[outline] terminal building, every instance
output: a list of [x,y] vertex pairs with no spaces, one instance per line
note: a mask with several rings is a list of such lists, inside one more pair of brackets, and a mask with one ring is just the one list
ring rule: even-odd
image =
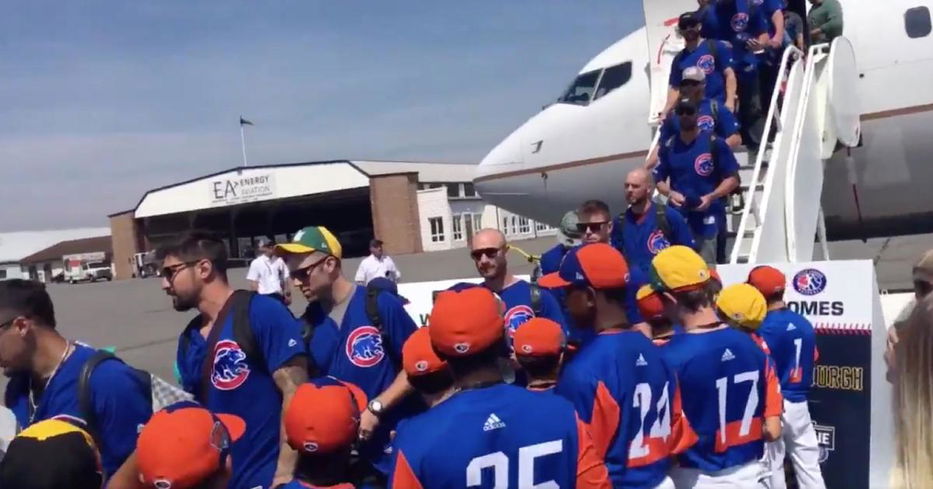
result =
[[145,193],[134,208],[110,215],[110,219],[115,277],[119,279],[136,276],[140,263],[139,256],[189,229],[207,230],[226,237],[232,259],[246,261],[252,257],[256,240],[262,236],[284,241],[301,228],[308,225],[323,225],[332,230],[344,246],[344,256],[351,257],[368,254],[368,242],[374,237],[381,239],[388,254],[404,254],[464,247],[474,232],[484,227],[500,228],[511,239],[524,239],[555,233],[553,229],[485,203],[476,192],[472,183],[475,165],[438,163],[359,160],[333,160],[329,161],[239,167],[150,190]]

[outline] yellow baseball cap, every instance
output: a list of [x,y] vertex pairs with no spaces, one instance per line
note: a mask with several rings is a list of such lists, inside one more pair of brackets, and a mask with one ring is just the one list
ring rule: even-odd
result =
[[715,303],[726,321],[749,329],[757,329],[764,319],[767,312],[766,300],[759,290],[753,286],[746,283],[738,283],[722,289]]
[[697,288],[709,281],[710,277],[709,265],[695,251],[688,247],[680,245],[676,245],[667,248],[658,253],[651,261],[651,278],[653,287],[658,290],[665,290],[678,292]]
[[281,254],[298,254],[311,253],[316,251],[331,255],[337,258],[342,258],[342,246],[334,235],[326,228],[322,226],[311,226],[304,228],[297,232],[289,243],[280,244],[276,245],[276,250]]

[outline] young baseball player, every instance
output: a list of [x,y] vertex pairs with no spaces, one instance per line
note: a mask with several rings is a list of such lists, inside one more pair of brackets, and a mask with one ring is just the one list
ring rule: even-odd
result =
[[423,327],[413,333],[404,344],[402,350],[402,358],[403,368],[408,376],[409,382],[422,397],[428,407],[433,407],[447,398],[452,392],[453,378],[446,362],[438,357],[431,344],[428,327]]
[[[783,273],[771,266],[758,266],[751,271],[747,282],[760,291],[766,299],[768,312],[758,331],[768,344],[774,361],[784,397],[784,412],[782,416],[783,436],[775,445],[772,457],[772,466],[782,466],[785,452],[791,456],[800,489],[824,489],[825,485],[819,464],[819,447],[808,408],[807,399],[812,379],[812,374],[818,355],[813,327],[806,318],[787,308],[784,299],[786,279]],[[772,474],[772,489],[783,489],[786,485],[784,470],[774,470]]]
[[552,393],[556,385],[560,371],[564,361],[567,342],[561,326],[554,321],[544,318],[533,318],[516,329],[513,339],[513,344],[516,361],[524,372],[528,380],[526,388],[531,391]]
[[654,285],[661,290],[665,306],[685,328],[685,334],[675,336],[661,351],[665,359],[676,371],[682,397],[683,413],[696,440],[683,439],[686,449],[678,458],[678,466],[671,471],[678,488],[707,488],[722,487],[755,488],[762,474],[760,461],[764,452],[764,442],[779,438],[782,401],[777,378],[768,358],[746,334],[731,328],[717,316],[710,284],[710,274],[705,261],[694,251],[684,246],[674,246],[660,252],[652,261]]
[[670,319],[665,315],[664,306],[659,293],[653,289],[650,285],[643,285],[636,293],[637,306],[644,320],[650,325],[652,334],[652,342],[657,346],[663,346],[667,344],[674,335],[683,332],[682,328],[676,327]]
[[716,298],[716,304],[719,316],[731,326],[746,333],[767,355],[771,353],[767,343],[757,332],[765,317],[767,307],[764,298],[759,291],[750,285],[743,283],[731,285],[722,290]]
[[589,425],[597,452],[605,460],[613,486],[636,489],[674,488],[668,473],[671,465],[669,437],[671,429],[672,400],[678,396],[676,381],[672,370],[662,361],[660,352],[646,335],[633,329],[625,313],[626,285],[629,275],[627,263],[620,252],[608,244],[596,243],[576,248],[566,255],[558,272],[544,276],[538,281],[543,287],[564,289],[568,309],[577,327],[591,329],[597,333],[595,338],[583,348],[565,368],[555,391],[573,402],[579,416]]
[[585,425],[577,419],[571,404],[557,396],[544,396],[504,383],[498,361],[507,355],[508,346],[504,339],[504,323],[497,300],[489,289],[477,287],[458,292],[448,291],[439,294],[431,313],[429,331],[432,344],[440,357],[448,362],[458,391],[442,403],[402,424],[395,439],[394,462],[390,484],[395,489],[450,487],[546,487],[558,489],[610,488],[605,466],[597,456]]

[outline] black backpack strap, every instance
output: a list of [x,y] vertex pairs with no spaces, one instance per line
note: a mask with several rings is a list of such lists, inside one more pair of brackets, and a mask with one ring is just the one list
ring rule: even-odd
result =
[[531,306],[534,313],[535,317],[542,317],[542,292],[539,285],[536,283],[530,283],[530,296]]
[[384,350],[388,355],[395,365],[401,365],[401,361],[397,358],[391,345],[391,339],[385,328],[379,307],[378,298],[380,294],[384,291],[377,287],[368,285],[366,289],[366,297],[365,310],[371,326],[375,327],[380,333]]
[[[98,422],[93,404],[93,395],[91,381],[92,374],[99,365],[107,361],[112,360],[124,363],[122,359],[106,350],[97,350],[82,366],[78,379],[78,406],[79,414],[86,424],[86,429],[100,448],[101,442],[100,433],[98,429]],[[140,382],[149,396],[150,405],[152,405],[152,377],[147,371],[134,368],[130,366],[132,373]]]
[[233,334],[234,340],[246,355],[248,359],[261,365],[264,365],[264,356],[262,351],[256,341],[250,319],[250,305],[257,292],[244,290],[236,290],[231,298],[232,304],[230,310],[233,322]]
[[[195,399],[200,403],[207,404],[209,396],[215,349],[228,315],[234,313],[235,310],[239,310],[240,321],[234,321],[234,339],[249,359],[247,347],[251,345],[255,350],[255,341],[249,323],[248,311],[253,292],[242,290],[236,290],[227,300],[215,319],[210,331],[206,339],[205,357],[201,366],[201,378],[199,394]],[[238,338],[237,331],[246,336]],[[244,329],[244,322],[248,333],[242,333]],[[240,324],[238,328],[236,323]],[[245,316],[243,311],[245,308]]]
[[654,202],[656,214],[656,224],[658,228],[662,233],[662,234],[669,243],[673,244],[672,235],[672,231],[666,213],[667,208],[666,204],[659,202]]
[[714,60],[717,69],[721,68],[719,61],[719,56],[717,44],[717,40],[709,39],[706,41],[708,50],[709,50],[714,58]]

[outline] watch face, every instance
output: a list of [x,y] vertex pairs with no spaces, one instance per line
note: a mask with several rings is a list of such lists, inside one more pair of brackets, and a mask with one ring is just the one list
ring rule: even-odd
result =
[[379,413],[383,410],[383,405],[380,401],[376,400],[374,400],[370,402],[369,407],[372,411],[378,414]]

